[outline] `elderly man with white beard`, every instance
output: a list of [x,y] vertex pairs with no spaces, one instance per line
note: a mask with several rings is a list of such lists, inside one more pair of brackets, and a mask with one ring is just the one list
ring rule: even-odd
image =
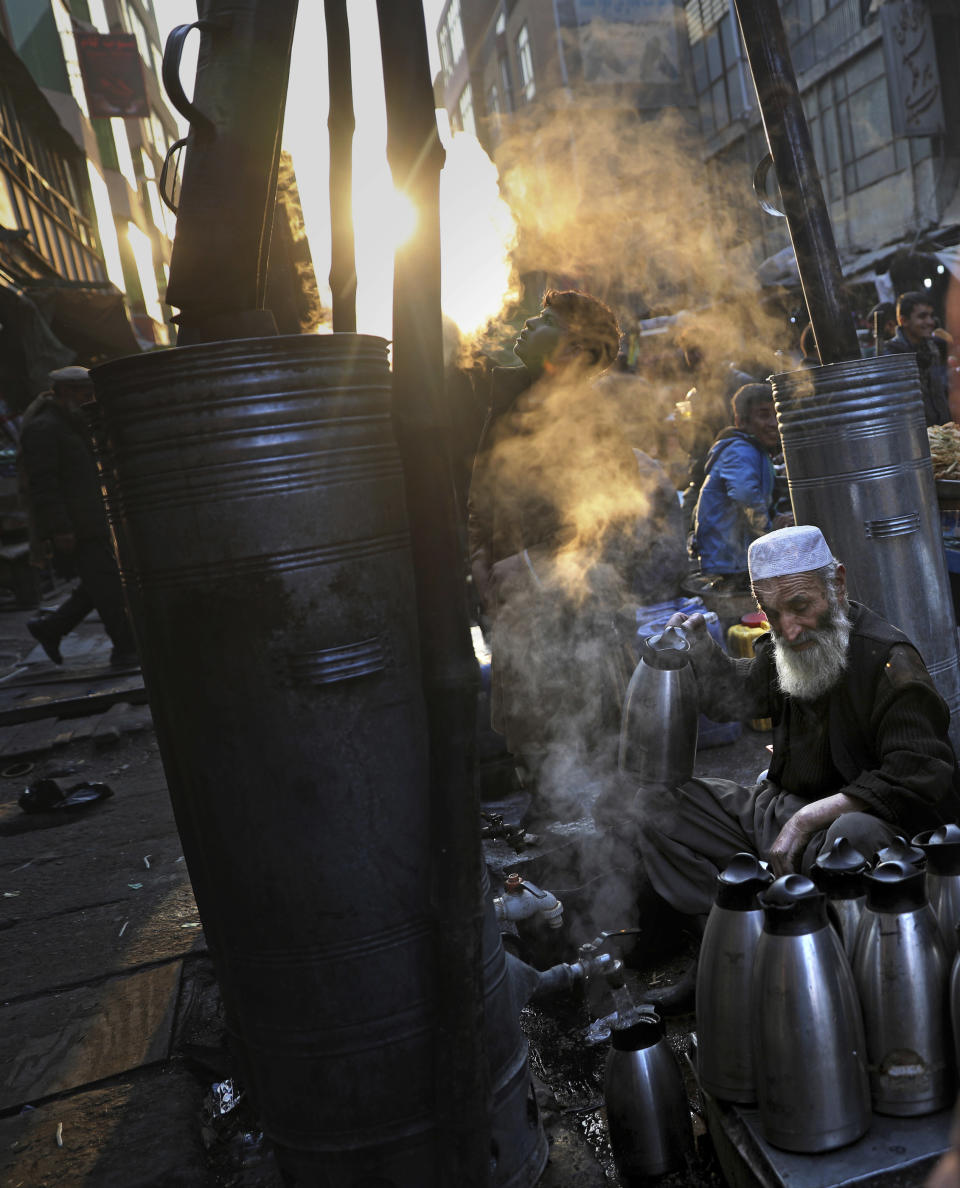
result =
[[[833,557],[819,528],[797,525],[772,532],[751,543],[748,559],[752,590],[772,630],[756,642],[754,659],[731,659],[710,639],[702,616],[675,615],[669,622],[686,630],[703,711],[713,720],[773,719],[773,752],[766,778],[751,788],[721,779],[693,779],[654,801],[640,793],[638,843],[651,889],[680,913],[703,918],[713,903],[718,873],[737,851],[750,851],[769,861],[773,873],[808,872],[821,851],[842,835],[868,858],[899,834],[908,836],[959,817],[955,757],[948,737],[949,711],[909,638],[868,608],[847,599],[844,567]],[[662,1007],[678,1007],[693,984],[690,976],[660,995]]]

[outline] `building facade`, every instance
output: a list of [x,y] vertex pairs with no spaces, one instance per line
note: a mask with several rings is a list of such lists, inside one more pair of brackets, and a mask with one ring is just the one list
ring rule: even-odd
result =
[[[56,337],[82,362],[171,342],[170,311],[163,303],[174,223],[159,197],[158,178],[168,147],[177,137],[177,126],[163,98],[160,82],[162,52],[152,0],[0,0],[0,34],[4,56],[15,72],[5,92],[0,139],[2,182],[0,189],[0,221],[7,239],[19,237],[19,253],[4,253],[5,269],[25,288]],[[92,118],[81,73],[78,40],[88,33],[121,33],[134,37],[148,103],[144,114],[122,118]]]
[[[901,291],[928,281],[945,286],[947,277],[930,276],[929,252],[960,240],[960,112],[960,9],[955,0],[780,0],[780,7],[838,245],[847,276]],[[472,129],[493,156],[502,122],[525,105],[551,102],[564,91],[630,107],[640,115],[674,107],[699,124],[703,158],[717,182],[718,194],[736,176],[744,194],[767,148],[732,0],[519,0],[447,0],[437,31],[443,69],[436,90],[454,128]],[[791,286],[798,281],[784,221],[763,212],[758,202],[741,222],[739,264],[758,269],[762,283]],[[776,205],[775,182],[768,197]]]
[[495,147],[501,119],[529,105],[555,99],[558,94],[589,94],[594,103],[628,107],[639,112],[692,105],[691,73],[683,10],[677,0],[447,0],[437,30],[441,67],[438,94],[455,130],[473,131],[489,151]]
[[[903,263],[904,274],[894,288],[917,287],[926,264],[911,270],[904,258],[920,249],[954,243],[960,236],[960,83],[955,66],[960,57],[960,11],[953,0],[781,0],[781,11],[837,243],[848,279],[869,279]],[[756,166],[767,151],[751,78],[730,0],[687,0],[686,13],[694,80],[706,156],[719,167],[733,163]],[[755,256],[766,257],[768,278],[788,281],[795,274],[783,221],[758,215],[753,228]]]

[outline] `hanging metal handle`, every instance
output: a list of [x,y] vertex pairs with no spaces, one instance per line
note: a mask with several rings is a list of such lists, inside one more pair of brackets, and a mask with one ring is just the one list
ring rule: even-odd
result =
[[187,138],[176,140],[169,148],[162,166],[159,181],[159,191],[161,199],[164,203],[174,214],[178,214],[179,202],[177,197],[179,176],[178,166],[174,161],[174,156],[187,146]]
[[785,213],[773,204],[767,196],[767,179],[774,162],[771,155],[768,151],[760,161],[755,170],[753,180],[753,188],[760,205],[765,212],[774,217],[785,218]]
[[188,35],[194,29],[206,32],[225,30],[228,26],[219,22],[200,20],[189,24],[178,25],[169,33],[165,46],[161,71],[164,88],[172,104],[190,123],[193,128],[212,134],[216,130],[213,121],[195,106],[187,97],[183,88],[180,76],[180,67],[183,49]]

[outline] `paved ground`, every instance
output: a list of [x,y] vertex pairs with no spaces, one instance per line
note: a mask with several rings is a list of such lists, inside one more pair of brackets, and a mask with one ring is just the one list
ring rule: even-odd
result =
[[[63,670],[52,665],[26,634],[26,612],[0,610],[0,925],[3,937],[0,1004],[0,1183],[11,1188],[133,1188],[170,1185],[275,1186],[280,1180],[244,1102],[223,1114],[210,1088],[230,1072],[217,996],[138,673],[111,673],[108,645],[97,622],[88,622],[68,644]],[[544,1188],[576,1188],[619,1183],[611,1162],[600,1105],[604,1051],[582,1044],[586,1006],[573,998],[523,1013],[552,1151]],[[54,777],[65,790],[82,781],[108,783],[113,797],[82,810],[26,815],[16,803],[23,788]],[[747,734],[739,744],[702,754],[701,769],[729,775],[755,775],[764,762],[763,738]],[[721,1183],[701,1134],[699,1161],[690,1173],[666,1182],[693,1186]],[[672,964],[644,971],[644,978],[667,978],[684,963],[682,945]],[[679,1048],[691,1020],[670,1028]],[[51,716],[52,702],[68,704],[70,717]]]

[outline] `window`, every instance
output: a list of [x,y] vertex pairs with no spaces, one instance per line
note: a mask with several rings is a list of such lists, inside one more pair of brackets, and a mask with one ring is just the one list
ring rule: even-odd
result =
[[495,34],[500,35],[504,34],[506,30],[506,18],[504,12],[501,10],[498,15],[495,27]]
[[689,40],[692,45],[705,36],[719,21],[728,10],[728,0],[687,0],[685,8]]
[[439,31],[438,40],[441,62],[445,77],[449,77],[452,72],[454,64],[452,57],[452,52],[449,34],[445,24]]
[[132,222],[128,221],[126,227],[128,239],[133,256],[142,295],[145,312],[156,321],[163,322],[163,315],[153,258],[153,245],[150,237]]
[[136,191],[138,182],[124,119],[112,119],[107,122],[113,134],[119,171],[131,187]]
[[473,110],[472,89],[469,82],[463,87],[458,106],[461,129],[471,135],[476,136],[476,129]]
[[451,0],[439,34],[441,57],[446,75],[450,75],[464,51],[464,44],[461,21],[459,0]]
[[500,109],[499,94],[497,84],[493,83],[488,89],[486,101],[487,115],[496,115],[500,113]]
[[500,69],[501,83],[502,103],[504,111],[509,111],[513,108],[511,79],[510,74],[509,62],[506,56],[502,56],[499,61]]
[[141,58],[150,69],[152,61],[150,40],[145,25],[137,13],[125,5],[122,14],[125,19],[125,23],[130,33],[134,35]]
[[530,101],[534,97],[535,91],[535,84],[532,55],[528,28],[525,23],[521,28],[516,40],[516,47],[520,84],[520,88],[526,101]]

